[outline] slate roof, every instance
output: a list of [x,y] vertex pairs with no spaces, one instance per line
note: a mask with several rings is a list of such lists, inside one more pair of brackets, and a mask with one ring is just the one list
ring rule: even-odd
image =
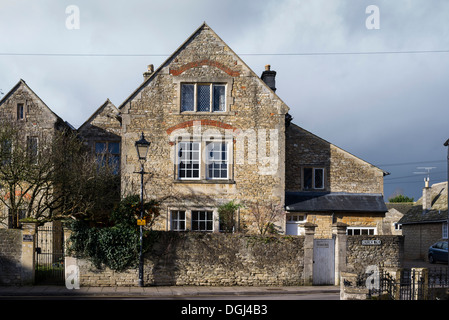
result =
[[443,222],[447,221],[448,217],[447,194],[446,187],[447,189],[447,182],[440,183],[432,184],[431,188],[432,206],[430,211],[424,212],[422,206],[422,198],[415,202],[411,207],[397,223],[405,224],[428,223]]
[[382,194],[369,194],[334,192],[335,193],[323,192],[287,192],[285,202],[287,211],[314,212],[355,212],[378,213],[384,213],[388,211],[383,198]]

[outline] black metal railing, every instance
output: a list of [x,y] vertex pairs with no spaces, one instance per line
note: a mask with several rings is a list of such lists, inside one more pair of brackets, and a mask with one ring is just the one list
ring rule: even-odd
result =
[[367,298],[370,299],[382,297],[386,299],[397,300],[425,300],[448,299],[449,281],[449,274],[447,266],[442,268],[418,269],[401,269],[399,277],[394,277],[385,270],[380,270],[377,275],[369,274],[359,274],[356,283],[356,287],[364,287],[369,288]]
[[36,255],[35,280],[36,284],[49,284],[60,285],[64,283],[64,246],[63,229],[52,226],[39,226],[36,235]]

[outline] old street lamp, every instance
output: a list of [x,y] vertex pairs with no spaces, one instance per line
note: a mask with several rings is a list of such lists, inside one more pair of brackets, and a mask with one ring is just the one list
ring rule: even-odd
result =
[[135,144],[139,161],[146,161],[146,159],[148,151],[150,144],[145,138],[143,132],[142,132],[140,140],[136,141]]
[[[141,162],[141,167],[140,172],[135,172],[141,174],[141,183],[140,202],[141,206],[140,213],[140,221],[142,221],[144,213],[143,198],[143,177],[146,172],[144,172],[144,163],[146,160],[147,155],[150,144],[145,138],[143,132],[142,133],[140,140],[136,141],[135,144],[139,161]],[[139,277],[138,282],[140,287],[144,287],[143,280],[143,254],[142,250],[143,246],[143,226],[140,222],[140,243],[139,266]]]

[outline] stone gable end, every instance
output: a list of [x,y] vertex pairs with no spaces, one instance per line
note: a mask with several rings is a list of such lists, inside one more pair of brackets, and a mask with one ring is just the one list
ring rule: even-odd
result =
[[[284,194],[285,132],[284,119],[288,108],[266,84],[253,72],[242,61],[205,23],[158,69],[148,77],[140,87],[120,107],[122,115],[122,194],[137,193],[140,185],[139,176],[134,173],[140,169],[134,144],[143,131],[147,140],[151,142],[145,169],[150,172],[145,185],[146,196],[150,198],[177,198],[175,207],[189,199],[188,203],[197,202],[194,198],[201,199],[201,206],[213,210],[220,204],[237,198],[240,202],[251,201],[265,201],[282,205]],[[227,139],[230,165],[227,179],[223,181],[202,179],[195,181],[177,179],[177,169],[174,160],[179,134],[187,134],[192,138],[205,140],[212,136],[218,139]],[[216,84],[225,85],[225,110],[218,112],[182,112],[181,107],[181,85],[186,84]],[[168,215],[161,219],[160,229],[168,229]],[[165,208],[168,214],[172,204],[168,201]],[[261,168],[267,168],[269,174],[261,173]]]

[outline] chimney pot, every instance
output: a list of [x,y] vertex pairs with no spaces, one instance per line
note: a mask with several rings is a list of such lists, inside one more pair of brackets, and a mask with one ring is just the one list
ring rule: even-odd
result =
[[147,66],[147,72],[146,70],[143,74],[144,80],[146,80],[152,75],[154,71],[154,67],[153,64],[151,64]]
[[276,71],[271,71],[271,66],[269,64],[265,65],[265,72],[264,70],[261,76],[261,78],[275,93],[276,89],[275,83]]

